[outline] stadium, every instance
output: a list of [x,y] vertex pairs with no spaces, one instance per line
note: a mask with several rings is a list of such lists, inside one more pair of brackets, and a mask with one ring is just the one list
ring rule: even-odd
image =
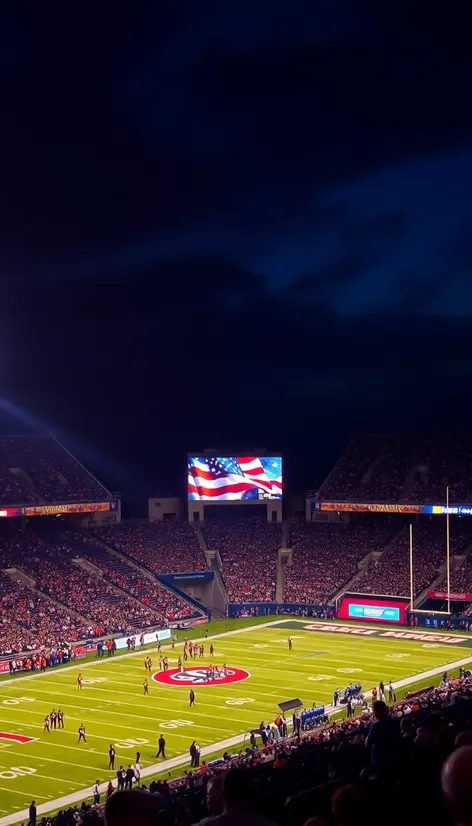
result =
[[[148,499],[148,520],[123,520],[120,496],[106,488],[52,436],[6,436],[0,438],[0,585],[1,589],[0,666],[0,826],[32,821],[30,806],[59,826],[74,822],[99,823],[105,800],[119,788],[139,786],[152,793],[156,822],[195,822],[206,815],[205,792],[208,782],[235,767],[249,768],[261,812],[277,823],[303,823],[310,814],[325,814],[332,792],[365,772],[388,822],[410,798],[414,784],[428,783],[427,771],[437,771],[437,752],[469,729],[472,650],[472,435],[421,437],[367,435],[354,438],[320,487],[304,494],[304,517],[292,513],[284,498],[284,464],[281,456],[252,451],[237,457],[206,450],[187,455],[187,496]],[[388,774],[366,744],[377,701],[384,701],[403,736],[383,758]],[[414,760],[416,775],[404,770]]]

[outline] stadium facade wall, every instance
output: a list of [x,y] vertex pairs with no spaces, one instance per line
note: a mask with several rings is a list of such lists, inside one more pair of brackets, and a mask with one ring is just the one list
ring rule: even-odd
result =
[[[412,616],[419,626],[430,628],[445,628],[440,624],[443,622],[447,622],[447,627],[463,631],[469,629],[469,624],[472,631],[472,616],[463,615],[447,617],[443,615],[436,614],[433,612],[426,614],[411,613],[407,611],[406,618],[406,624],[409,626]],[[464,629],[464,622],[466,626]]]
[[118,524],[122,521],[121,510],[121,499],[116,497],[116,506],[112,511],[96,512],[92,512],[75,517],[77,525],[82,529],[86,530],[101,527],[105,527],[114,524]]
[[165,576],[162,576],[154,574],[155,578],[163,585],[179,597],[193,605],[198,611],[198,613],[204,613],[209,618],[211,618],[211,612],[204,604],[183,589],[179,588],[172,582],[166,580]]
[[149,498],[148,503],[148,513],[150,521],[163,521],[168,518],[181,518],[183,513],[182,499],[175,497],[165,497],[163,498]]
[[288,603],[253,603],[247,602],[245,603],[229,603],[227,607],[228,617],[234,617],[243,615],[247,612],[248,616],[256,610],[260,615],[291,614],[304,614],[307,612],[319,614],[327,617],[334,618],[335,614],[334,606],[326,604]]
[[[233,502],[225,500],[219,503],[192,500],[188,500],[188,521],[191,523],[205,521],[205,506],[224,508],[229,508],[239,506],[243,503],[238,499]],[[244,508],[258,507],[260,510],[261,506],[266,506],[267,522],[283,522],[283,501],[280,499],[272,499],[270,500],[250,500],[244,501]]]

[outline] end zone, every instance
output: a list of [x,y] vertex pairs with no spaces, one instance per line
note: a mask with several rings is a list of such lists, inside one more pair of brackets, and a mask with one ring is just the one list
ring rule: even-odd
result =
[[382,638],[387,638],[401,640],[409,640],[448,645],[457,645],[463,647],[472,647],[472,637],[463,637],[456,635],[449,635],[445,633],[437,634],[430,632],[423,632],[406,630],[384,630],[377,628],[371,628],[364,626],[356,626],[340,624],[333,622],[325,623],[317,622],[302,625],[303,630],[321,632],[360,636],[368,636]]

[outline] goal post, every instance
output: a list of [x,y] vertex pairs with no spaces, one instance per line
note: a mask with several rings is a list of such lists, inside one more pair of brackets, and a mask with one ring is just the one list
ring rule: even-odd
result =
[[422,614],[435,614],[449,616],[451,615],[451,577],[450,554],[450,524],[449,501],[449,485],[446,485],[445,498],[446,506],[445,510],[446,520],[446,583],[447,605],[447,610],[436,610],[432,611],[427,609],[414,608],[414,572],[413,549],[413,524],[410,522],[409,537],[409,557],[410,579],[410,610],[415,613]]

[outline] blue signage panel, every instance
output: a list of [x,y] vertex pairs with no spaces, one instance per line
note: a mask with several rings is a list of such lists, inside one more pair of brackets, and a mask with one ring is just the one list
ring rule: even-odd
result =
[[398,607],[392,606],[379,606],[363,604],[349,603],[348,610],[349,617],[358,618],[382,620],[386,620],[392,622],[398,622],[400,618],[400,612]]
[[171,582],[194,581],[200,581],[202,582],[214,580],[214,571],[205,570],[207,571],[202,571],[171,574],[161,575],[160,578],[165,581]]

